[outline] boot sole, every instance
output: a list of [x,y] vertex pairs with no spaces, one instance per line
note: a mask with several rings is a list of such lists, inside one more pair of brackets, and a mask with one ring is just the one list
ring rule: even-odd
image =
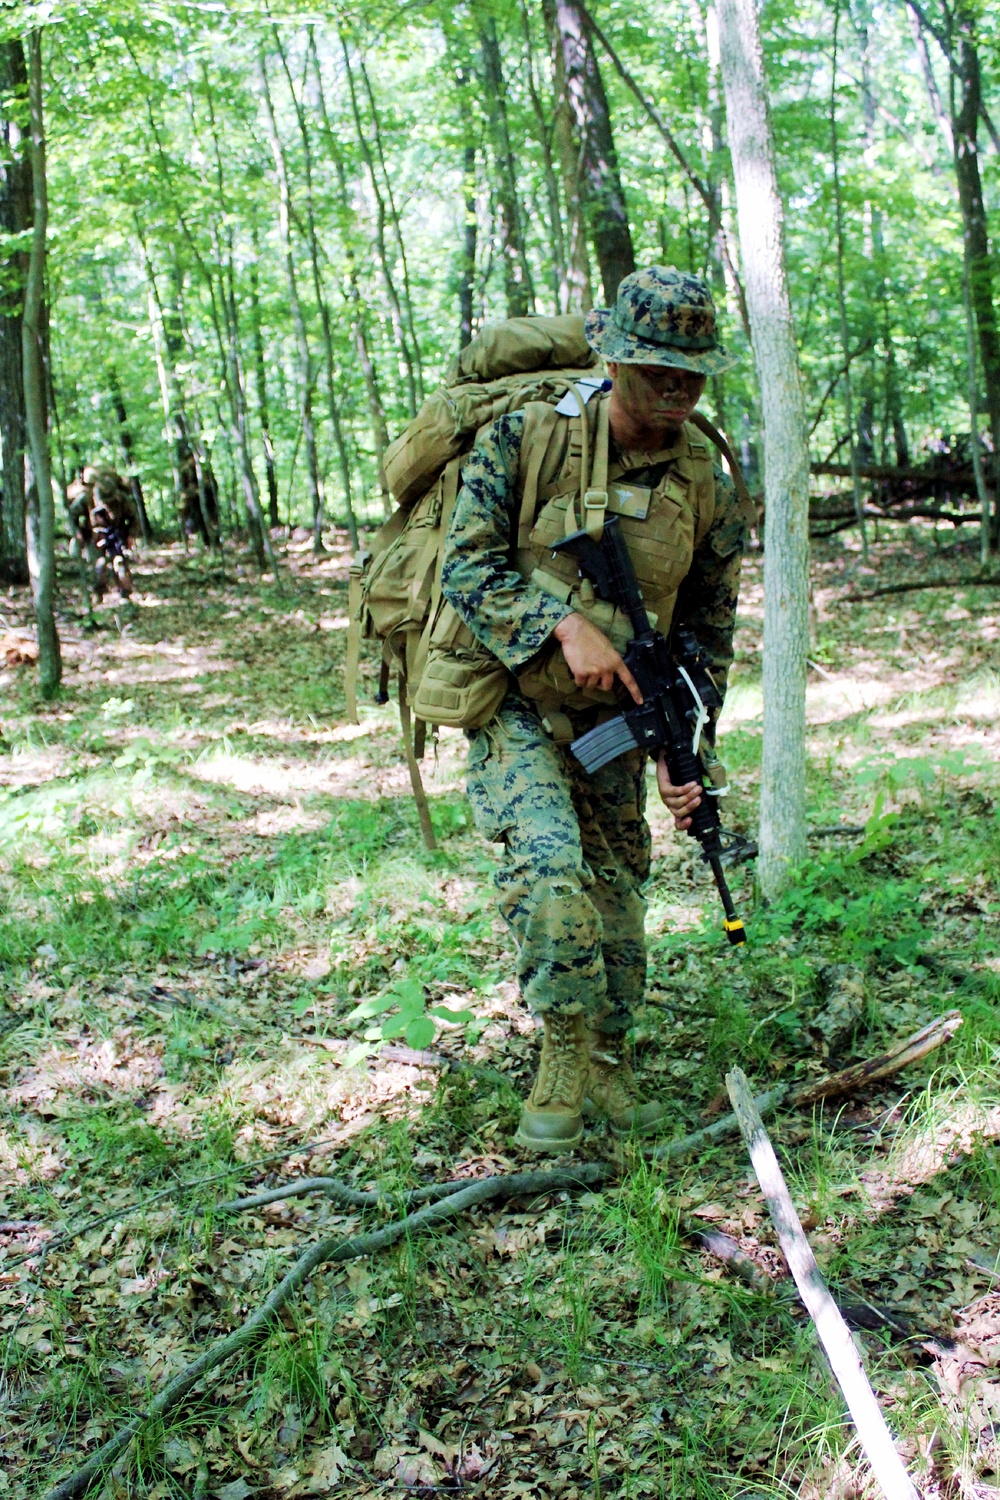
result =
[[584,1132],[582,1127],[576,1136],[565,1140],[545,1140],[522,1135],[519,1129],[513,1138],[513,1143],[518,1145],[527,1150],[542,1154],[562,1154],[574,1150],[583,1138]]

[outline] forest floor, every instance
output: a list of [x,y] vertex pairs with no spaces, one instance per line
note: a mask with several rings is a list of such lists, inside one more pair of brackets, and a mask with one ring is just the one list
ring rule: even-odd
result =
[[[317,1235],[354,1233],[398,1215],[401,1192],[414,1184],[535,1167],[510,1142],[538,1039],[512,983],[512,950],[490,904],[494,851],[475,835],[461,787],[463,738],[446,732],[426,766],[439,852],[421,847],[392,708],[365,707],[359,728],[345,723],[340,675],[346,632],[346,551],[318,560],[293,545],[284,593],[170,546],[139,558],[135,607],[109,600],[89,633],[64,579],[65,692],[45,706],[15,644],[31,617],[22,591],[0,597],[10,667],[0,671],[0,1174],[1,1497],[31,1500],[74,1469],[206,1345],[241,1322]],[[635,1038],[641,1074],[670,1104],[670,1133],[692,1131],[722,1108],[724,1072],[738,1062],[756,1085],[815,1076],[876,1052],[954,1006],[965,1016],[957,1036],[924,1062],[861,1095],[772,1120],[773,1137],[819,1260],[840,1299],[870,1307],[872,1328],[857,1334],[889,1421],[926,1498],[1000,1494],[1000,941],[1000,589],[943,588],[845,604],[845,594],[922,576],[957,578],[977,571],[971,553],[934,550],[929,532],[895,533],[874,548],[870,569],[837,540],[815,558],[816,635],[810,679],[810,825],[862,830],[812,839],[810,860],[781,904],[756,910],[746,867],[734,879],[750,942],[730,951],[704,869],[651,800],[656,862],[649,890],[650,988]],[[318,1269],[263,1342],[211,1375],[166,1422],[151,1424],[96,1492],[115,1497],[377,1496],[458,1491],[498,1498],[671,1497],[675,1500],[872,1495],[836,1387],[788,1284],[768,1216],[739,1138],[671,1166],[593,1129],[578,1157],[612,1163],[607,1187],[485,1207],[364,1261]],[[730,817],[753,829],[760,750],[761,561],[749,558],[721,752],[738,787]],[[218,1210],[234,1194],[331,1171],[357,1187],[384,1186],[387,1206],[347,1213],[320,1195],[237,1214]],[[728,1232],[770,1279],[747,1286],[689,1238],[698,1225]],[[426,1056],[378,1038],[442,1003],[472,1021],[428,1017],[410,1036],[437,1034]],[[380,996],[402,1008],[358,1015],[359,1002]]]

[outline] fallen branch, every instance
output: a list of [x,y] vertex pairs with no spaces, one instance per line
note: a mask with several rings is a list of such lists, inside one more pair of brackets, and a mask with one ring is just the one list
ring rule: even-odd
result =
[[[249,1197],[217,1205],[216,1212],[242,1212],[295,1197],[321,1193],[346,1207],[366,1208],[375,1206],[390,1196],[383,1190],[357,1190],[334,1177],[319,1177],[298,1180]],[[402,1193],[399,1198],[407,1205],[438,1201],[468,1186],[471,1179],[467,1178],[441,1183],[430,1184]]]
[[826,1285],[795,1210],[776,1157],[754,1102],[748,1081],[740,1069],[735,1067],[726,1077],[727,1086],[752,1163],[784,1253],[801,1298],[814,1323],[857,1430],[860,1443],[888,1500],[918,1500],[917,1492],[902,1463],[847,1326]]
[[574,1187],[600,1185],[612,1171],[606,1163],[589,1163],[561,1170],[489,1177],[465,1184],[460,1191],[370,1233],[345,1240],[335,1235],[311,1244],[256,1311],[238,1328],[213,1344],[169,1382],[144,1412],[135,1416],[104,1444],[87,1462],[48,1492],[45,1500],[70,1500],[84,1493],[91,1483],[125,1450],[147,1422],[157,1420],[174,1410],[205,1375],[244,1351],[270,1330],[273,1320],[317,1268],[326,1263],[337,1264],[368,1256],[482,1203],[522,1196],[535,1196]]
[[845,595],[833,602],[840,604],[858,602],[865,602],[879,597],[920,590],[945,588],[956,590],[977,586],[1000,587],[1000,576],[977,576],[969,578],[954,580],[929,580],[884,586],[865,593]]
[[[771,1113],[781,1105],[791,1108],[800,1108],[824,1098],[837,1096],[856,1091],[867,1084],[889,1077],[938,1048],[954,1034],[963,1021],[959,1011],[951,1011],[937,1018],[916,1033],[898,1043],[887,1052],[794,1090],[789,1086],[779,1086],[757,1097],[754,1102],[761,1117]],[[653,1159],[676,1160],[696,1150],[713,1145],[738,1131],[739,1125],[736,1113],[720,1117],[710,1125],[683,1137],[664,1143],[652,1150]]]

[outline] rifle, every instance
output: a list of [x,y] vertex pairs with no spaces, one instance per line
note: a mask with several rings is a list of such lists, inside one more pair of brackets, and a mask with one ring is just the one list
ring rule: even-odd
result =
[[614,687],[623,712],[574,740],[569,748],[589,774],[629,751],[642,749],[656,756],[663,752],[671,782],[678,787],[693,782],[702,787],[701,801],[692,814],[688,834],[700,840],[703,860],[710,866],[725,913],[724,929],[732,946],[746,944],[744,924],[736,912],[723,869],[724,857],[752,858],[757,848],[737,834],[727,833],[724,842],[714,787],[708,787],[699,753],[700,740],[711,710],[722,706],[722,698],[709,672],[706,657],[690,630],[675,628],[672,643],[659,631],[652,628],[617,516],[608,515],[600,542],[581,529],[553,544],[552,553],[569,553],[601,598],[626,612],[635,634],[623,657],[638,685],[645,701],[638,706],[617,679]]

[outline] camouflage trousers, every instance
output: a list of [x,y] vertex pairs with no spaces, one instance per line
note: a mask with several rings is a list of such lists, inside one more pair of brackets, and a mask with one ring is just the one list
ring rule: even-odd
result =
[[517,973],[523,997],[535,1013],[582,1011],[590,1017],[602,1016],[605,1031],[625,1030],[644,994],[646,973],[645,902],[640,890],[650,868],[650,835],[645,819],[645,756],[637,752],[621,757],[589,777],[567,748],[556,745],[542,727],[538,714],[526,701],[511,693],[488,725],[470,735],[467,789],[477,826],[486,839],[504,845],[495,879],[500,898],[500,911],[518,944]]

